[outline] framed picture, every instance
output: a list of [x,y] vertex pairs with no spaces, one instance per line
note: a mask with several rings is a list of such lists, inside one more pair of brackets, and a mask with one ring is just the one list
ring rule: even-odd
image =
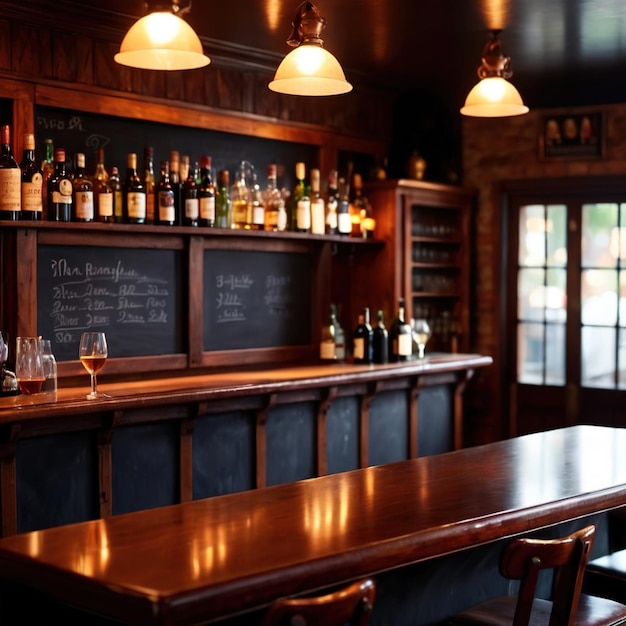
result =
[[578,114],[572,113],[543,116],[542,121],[542,127],[540,132],[539,141],[540,159],[585,159],[602,158],[604,153],[604,123],[603,114],[599,112]]

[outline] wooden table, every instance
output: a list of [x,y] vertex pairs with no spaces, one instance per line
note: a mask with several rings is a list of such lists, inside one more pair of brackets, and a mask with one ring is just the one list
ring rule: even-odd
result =
[[626,430],[604,427],[576,426],[443,454],[272,487],[0,539],[0,576],[48,593],[66,603],[132,624],[190,624],[205,619],[218,619],[267,605],[276,597],[308,591],[461,550],[626,504]]

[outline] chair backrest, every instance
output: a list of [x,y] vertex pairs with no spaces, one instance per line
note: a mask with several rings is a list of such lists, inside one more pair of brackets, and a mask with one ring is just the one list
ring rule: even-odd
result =
[[539,571],[545,569],[554,569],[552,596],[552,608],[549,626],[573,626],[580,596],[584,571],[589,558],[595,534],[595,526],[590,525],[568,536],[551,540],[543,540],[522,538],[514,540],[503,551],[501,562],[501,573],[511,579],[520,579],[520,584],[513,626],[528,626],[538,579]]
[[376,587],[373,579],[365,579],[353,583],[348,586],[321,596],[283,598],[274,602],[264,617],[262,626],[343,626],[348,624],[352,626],[366,626],[369,620],[374,603]]

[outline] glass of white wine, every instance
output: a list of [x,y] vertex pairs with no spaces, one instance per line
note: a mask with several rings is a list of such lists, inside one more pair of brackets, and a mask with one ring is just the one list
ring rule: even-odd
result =
[[413,319],[413,333],[418,349],[418,359],[425,359],[425,347],[431,335],[431,329],[426,319]]
[[79,350],[79,357],[82,364],[89,373],[91,377],[91,392],[85,397],[90,400],[99,397],[97,389],[97,373],[102,370],[106,362],[108,354],[106,337],[104,332],[86,332],[81,335]]

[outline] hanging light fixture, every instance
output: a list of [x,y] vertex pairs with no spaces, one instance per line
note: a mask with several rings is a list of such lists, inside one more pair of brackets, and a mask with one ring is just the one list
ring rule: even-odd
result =
[[305,1],[298,6],[292,26],[293,30],[286,43],[295,48],[286,56],[278,67],[273,81],[268,85],[271,90],[289,95],[320,96],[344,94],[352,90],[352,85],[347,82],[341,66],[335,57],[323,47],[323,41],[319,35],[327,23],[312,2]]
[[519,92],[508,80],[513,74],[510,65],[510,57],[505,57],[502,53],[501,45],[498,35],[500,31],[493,30],[492,37],[485,46],[482,57],[482,63],[477,72],[480,80],[469,93],[463,106],[460,111],[462,115],[478,117],[501,117],[519,115],[527,113],[529,109],[523,102]]
[[114,58],[117,63],[140,69],[161,70],[179,70],[196,69],[208,65],[211,59],[204,54],[201,41],[191,26],[179,16],[189,12],[191,8],[191,0],[186,7],[180,7],[179,0],[170,0],[170,2],[148,2],[148,14],[137,21],[128,31],[121,44],[120,51]]

